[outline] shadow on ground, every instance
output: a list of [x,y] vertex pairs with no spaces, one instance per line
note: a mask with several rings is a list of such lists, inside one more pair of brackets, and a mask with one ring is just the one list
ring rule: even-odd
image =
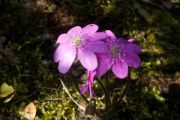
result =
[[[118,37],[122,36],[128,38],[136,38],[136,42],[142,47],[142,51],[141,55],[142,61],[142,67],[138,70],[132,70],[132,76],[133,81],[127,93],[126,98],[111,115],[108,114],[109,119],[117,119],[119,116],[123,119],[163,119],[167,118],[167,114],[171,114],[168,119],[176,119],[180,118],[178,114],[180,102],[179,96],[180,62],[180,40],[179,6],[179,3],[175,3],[160,1],[158,2],[149,0],[150,2],[140,0],[135,2],[132,0],[123,1],[119,0],[92,0],[88,1],[80,0],[64,0],[60,1],[56,0],[15,0],[13,1],[5,0],[0,1],[0,22],[1,26],[0,31],[0,83],[6,82],[14,86],[16,90],[16,95],[12,101],[8,104],[0,103],[0,116],[3,112],[6,116],[11,116],[20,117],[15,112],[23,102],[27,102],[37,100],[37,101],[41,114],[37,119],[48,119],[48,117],[61,117],[58,119],[71,119],[75,112],[79,112],[79,111],[70,100],[63,100],[59,103],[46,100],[55,97],[66,98],[67,96],[62,90],[58,79],[62,77],[58,72],[56,64],[53,61],[53,54],[56,46],[55,42],[59,34],[65,32],[73,26],[78,25],[84,26],[90,23],[95,23],[100,26],[100,30],[111,29]],[[72,92],[76,89],[71,80],[75,77],[79,83],[81,83],[80,78],[81,72],[76,72],[76,70],[69,74],[71,75],[65,77],[67,80],[67,84],[71,92],[78,96],[79,92]],[[112,90],[118,88],[121,92],[122,90],[118,85],[123,87],[125,83],[124,81],[115,80],[115,82],[112,82]],[[165,101],[162,102],[157,96],[164,97]],[[101,119],[104,119],[108,116],[105,114]],[[68,106],[74,106],[73,110]],[[58,105],[62,112],[59,112]],[[158,94],[159,89],[162,94]],[[42,106],[47,103],[47,107]],[[117,97],[115,94],[114,99]],[[116,87],[113,87],[115,83]],[[45,111],[50,111],[49,113]]]

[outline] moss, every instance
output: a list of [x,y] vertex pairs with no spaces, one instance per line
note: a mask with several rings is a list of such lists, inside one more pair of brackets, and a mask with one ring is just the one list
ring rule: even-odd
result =
[[[176,74],[180,72],[180,60],[179,47],[180,31],[179,14],[167,10],[165,11],[150,4],[146,4],[139,2],[142,7],[152,18],[152,23],[148,23],[135,7],[131,4],[131,0],[124,1],[108,0],[92,0],[88,1],[80,0],[73,0],[69,1],[65,0],[60,1],[56,0],[52,0],[52,4],[48,2],[48,6],[56,6],[56,9],[53,8],[48,11],[41,9],[35,9],[29,12],[23,7],[25,0],[16,0],[12,1],[8,0],[4,0],[5,4],[0,1],[0,5],[4,4],[6,6],[0,8],[0,23],[1,27],[0,32],[0,39],[5,36],[6,40],[1,43],[0,40],[0,49],[10,48],[18,59],[18,63],[11,63],[8,57],[0,52],[0,85],[4,82],[6,82],[14,87],[16,91],[16,94],[12,100],[5,104],[0,98],[0,115],[6,116],[10,116],[16,119],[24,119],[23,116],[19,110],[23,105],[31,101],[35,101],[38,109],[36,120],[53,119],[84,119],[86,118],[83,112],[79,110],[77,106],[71,101],[60,85],[59,79],[63,79],[75,99],[84,106],[86,104],[79,94],[76,87],[80,87],[83,83],[80,77],[83,73],[81,69],[76,66],[73,67],[79,69],[78,71],[74,69],[66,75],[58,75],[57,66],[53,61],[53,55],[55,48],[55,41],[60,33],[67,31],[71,26],[78,25],[82,25],[83,26],[89,23],[95,23],[100,26],[100,30],[111,29],[118,37],[122,36],[128,38],[136,38],[135,42],[141,46],[143,52],[140,54],[142,61],[142,68],[133,71],[132,75],[133,79],[131,86],[121,104],[117,106],[112,102],[116,102],[119,97],[119,93],[122,93],[124,86],[125,88],[126,81],[116,80],[112,75],[110,82],[110,92],[112,105],[106,111],[104,96],[102,89],[96,81],[94,85],[98,96],[96,103],[97,110],[102,118],[117,119],[120,117],[123,119],[167,119],[171,120],[180,118],[178,113],[179,105],[171,102],[167,96],[161,94],[162,92],[160,88],[161,83],[166,84],[166,78],[160,78],[163,76],[167,76],[171,78],[171,82],[176,78]],[[160,81],[156,87],[153,82],[157,83],[158,79]],[[105,85],[105,80],[103,76],[102,81]],[[13,60],[15,58],[11,57],[9,58]],[[167,87],[165,84],[163,88]]]

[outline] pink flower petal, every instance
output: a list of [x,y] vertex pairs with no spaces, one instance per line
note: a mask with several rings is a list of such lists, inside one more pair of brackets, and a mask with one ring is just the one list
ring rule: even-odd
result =
[[127,47],[128,51],[133,52],[137,54],[139,54],[141,52],[141,48],[137,45],[133,43],[129,43],[131,44],[127,44]]
[[128,76],[128,67],[127,63],[123,62],[121,60],[117,61],[112,67],[112,70],[113,72],[117,77],[122,79]]
[[132,53],[127,53],[125,59],[125,60],[129,66],[131,66],[135,68],[137,68],[141,66],[141,61],[139,57],[137,56],[139,55],[135,55],[137,54],[130,52]]
[[82,28],[80,26],[76,26],[72,28],[66,33],[69,35],[74,38],[74,37],[79,36],[83,33],[80,32],[82,32]]
[[97,67],[97,60],[96,56],[93,52],[85,50],[83,50],[83,51],[79,49],[78,52],[78,57],[81,63],[86,69],[90,71],[96,69]]
[[80,89],[80,93],[83,94],[89,89],[90,98],[91,98],[95,95],[93,89],[93,84],[94,78],[96,74],[96,71],[88,71],[87,74],[87,80]]
[[88,81],[89,80],[87,80],[80,89],[80,94],[84,94],[88,89],[89,88]]
[[119,44],[124,45],[130,44],[129,43],[126,39],[122,38],[118,38],[118,40]]
[[116,40],[117,39],[113,32],[110,30],[106,30],[105,32],[109,38],[110,37],[112,38],[110,39]]
[[58,62],[60,60],[61,48],[62,47],[58,47],[55,51],[54,56],[54,62]]
[[105,55],[99,55],[97,56],[98,60],[98,66],[96,70],[97,73],[96,76],[101,77],[103,75],[111,68],[112,64],[111,59],[104,54]]
[[59,63],[58,68],[59,72],[64,73],[66,73],[70,68],[72,64],[75,59],[76,55],[76,49],[71,47],[67,44],[63,44],[58,47],[60,47],[59,50],[60,48],[59,53],[60,53],[59,56]]
[[93,90],[93,86],[94,78],[96,74],[96,71],[89,71],[88,82],[89,80],[89,88],[90,98],[94,97],[92,96],[95,95]]
[[107,36],[105,32],[97,32],[90,37],[92,38],[88,40],[92,41],[95,41],[102,40],[107,38]]
[[134,38],[130,38],[129,40],[128,38],[128,42],[132,43],[136,40]]
[[85,47],[89,50],[93,52],[99,53],[103,53],[108,51],[108,47],[107,46],[104,42],[100,41],[97,41],[93,42],[89,42]]
[[66,34],[61,34],[58,38],[57,42],[55,43],[68,43],[70,39],[68,35]]
[[82,27],[82,32],[83,34],[92,35],[98,30],[98,26],[95,24],[90,24],[88,25],[83,28]]

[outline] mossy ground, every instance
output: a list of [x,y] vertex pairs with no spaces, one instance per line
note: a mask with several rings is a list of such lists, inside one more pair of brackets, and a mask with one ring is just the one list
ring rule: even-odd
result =
[[[134,2],[131,0],[124,1],[118,0],[92,0],[88,1],[82,0],[53,0],[49,1],[45,0],[2,0],[0,3],[0,84],[6,82],[14,87],[16,91],[15,95],[11,101],[7,103],[3,103],[4,99],[0,99],[0,118],[7,119],[24,119],[23,114],[23,109],[29,102],[34,101],[38,109],[36,120],[64,120],[85,119],[86,115],[75,105],[63,89],[59,79],[63,79],[69,91],[72,95],[82,106],[86,106],[85,100],[81,97],[77,88],[83,84],[81,77],[83,74],[83,69],[75,65],[67,75],[62,75],[57,72],[57,65],[53,61],[53,54],[56,47],[55,43],[58,35],[66,31],[73,26],[78,25],[84,26],[90,23],[95,23],[100,26],[100,30],[111,29],[118,37],[136,38],[136,43],[140,45],[142,49],[140,56],[142,60],[142,67],[136,70],[132,69],[131,74],[131,83],[123,100],[115,107],[114,101],[118,99],[118,94],[122,93],[123,89],[126,84],[126,80],[120,80],[110,77],[109,87],[112,105],[107,109],[105,109],[105,103],[102,89],[96,81],[95,84],[95,90],[98,97],[96,101],[97,112],[101,114],[97,116],[102,119],[111,119],[115,120],[120,118],[125,120],[134,119],[150,119],[154,120],[165,119],[171,120],[180,119],[179,110],[180,105],[179,103],[180,99],[172,98],[177,95],[170,95],[169,91],[169,86],[180,79],[180,23],[179,8],[174,8],[168,9],[159,2],[146,3],[141,1]],[[102,83],[105,83],[105,77],[102,77]],[[179,2],[172,4],[179,5]]]

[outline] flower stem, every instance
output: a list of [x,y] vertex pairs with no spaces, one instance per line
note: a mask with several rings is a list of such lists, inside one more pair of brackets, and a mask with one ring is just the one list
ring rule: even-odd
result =
[[129,69],[129,74],[128,75],[126,84],[125,88],[123,92],[120,96],[120,98],[117,102],[116,105],[117,105],[121,102],[122,102],[123,99],[130,85],[130,80],[131,82],[130,77],[130,71]]
[[105,80],[106,84],[106,110],[109,106],[110,105],[111,105],[110,97],[108,96],[110,96],[109,93],[109,79],[108,81],[109,76],[109,72],[107,72]]
[[[105,95],[106,96],[107,96],[106,89],[101,81],[97,79],[97,81],[103,90],[103,91]],[[106,102],[107,102],[107,101],[106,100]]]
[[97,79],[97,81],[100,85],[102,88],[105,94],[106,90],[104,86],[101,81]]

